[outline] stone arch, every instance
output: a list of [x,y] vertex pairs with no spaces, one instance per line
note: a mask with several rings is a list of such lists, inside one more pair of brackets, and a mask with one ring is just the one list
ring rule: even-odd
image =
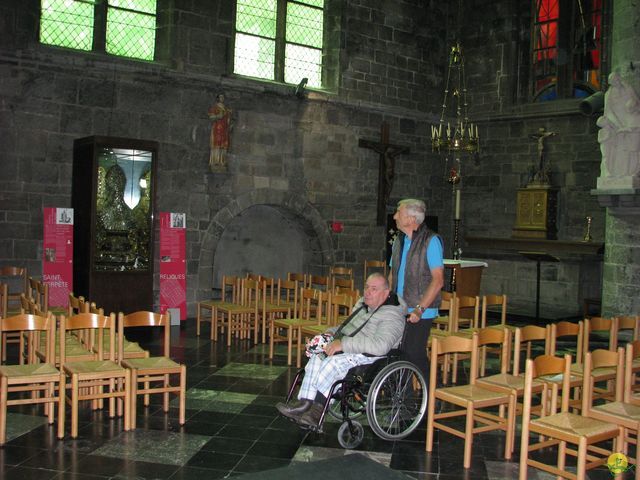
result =
[[303,198],[293,193],[264,188],[245,193],[235,198],[217,212],[211,221],[202,241],[199,258],[197,284],[195,290],[196,301],[205,298],[210,298],[213,285],[213,274],[215,253],[222,235],[227,225],[238,215],[245,210],[253,206],[264,205],[276,207],[287,211],[300,219],[308,231],[313,232],[318,242],[324,265],[334,265],[334,251],[327,223],[313,206]]

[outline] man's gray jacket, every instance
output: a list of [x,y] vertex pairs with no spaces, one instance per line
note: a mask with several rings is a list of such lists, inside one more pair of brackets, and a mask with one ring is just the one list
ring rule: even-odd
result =
[[[407,306],[403,299],[392,294],[393,298],[398,300],[399,304],[395,305],[389,300],[374,311],[366,307],[361,309],[356,315],[341,331],[341,338],[343,353],[364,354],[375,356],[385,356],[391,349],[397,347],[401,341],[406,320]],[[354,311],[363,306],[365,300],[361,298],[354,307]],[[365,322],[365,326],[352,336],[351,336]],[[327,330],[334,334],[338,327]]]

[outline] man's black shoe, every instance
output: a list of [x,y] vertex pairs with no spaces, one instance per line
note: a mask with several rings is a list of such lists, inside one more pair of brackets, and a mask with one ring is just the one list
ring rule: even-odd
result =
[[276,404],[276,408],[282,415],[286,417],[294,420],[297,422],[302,414],[306,412],[312,407],[313,401],[309,399],[301,399],[297,405],[288,405],[284,403],[280,402]]
[[303,414],[300,418],[298,423],[303,426],[315,428],[318,426],[323,409],[323,405],[318,403],[314,402],[310,409]]

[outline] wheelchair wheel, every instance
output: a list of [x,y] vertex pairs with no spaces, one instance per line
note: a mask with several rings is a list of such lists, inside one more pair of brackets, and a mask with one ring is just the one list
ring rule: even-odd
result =
[[380,371],[373,381],[370,387],[366,405],[367,417],[372,430],[381,438],[388,440],[395,440],[405,438],[419,426],[425,414],[427,406],[427,386],[422,374],[412,363],[405,361],[401,361],[390,364]]
[[[354,419],[360,417],[365,411],[365,399],[361,397],[359,393],[352,390],[348,394],[348,398],[346,399],[348,406],[348,418]],[[329,414],[334,418],[343,422],[344,418],[341,409],[341,403],[340,398],[335,398],[331,403],[328,410]],[[336,396],[341,397],[341,392]]]
[[338,433],[338,441],[341,446],[346,449],[353,449],[360,445],[364,436],[364,428],[359,422],[355,421],[350,421],[352,422],[344,421],[340,427]]

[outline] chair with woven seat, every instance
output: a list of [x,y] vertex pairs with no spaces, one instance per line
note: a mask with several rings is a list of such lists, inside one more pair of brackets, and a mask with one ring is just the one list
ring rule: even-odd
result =
[[497,326],[505,326],[507,323],[507,295],[499,295],[491,294],[489,295],[484,295],[482,298],[481,318],[480,323],[481,328],[487,327],[488,313],[488,307],[496,307],[500,309],[500,320]]
[[105,329],[109,331],[110,340],[109,345],[109,358],[120,358],[120,353],[116,347],[116,315],[104,316],[88,313],[81,313],[68,318],[61,316],[60,321],[60,335],[64,337],[68,331],[79,330],[94,330],[98,333],[96,342],[98,349],[96,360],[86,361],[68,361],[66,354],[65,341],[60,341],[60,353],[61,369],[70,380],[70,390],[67,400],[71,407],[71,438],[77,438],[78,431],[79,402],[85,400],[98,400],[109,399],[109,417],[113,418],[116,413],[115,404],[118,400],[118,416],[124,411],[124,431],[129,430],[130,420],[131,390],[130,371],[114,361],[104,359],[103,342]]
[[29,290],[29,295],[43,311],[51,311],[53,315],[58,315],[66,313],[68,308],[61,306],[52,307],[49,303],[49,285],[40,280],[30,277],[28,278]]
[[640,315],[631,316],[627,315],[628,316],[621,316],[617,317],[617,332],[616,337],[618,342],[618,346],[625,346],[621,344],[636,341],[640,338]]
[[330,289],[331,284],[329,276],[315,275],[308,275],[307,278],[306,288],[313,288],[318,290],[322,290],[326,291]]
[[[28,295],[27,267],[7,266],[2,266],[0,269],[0,281],[7,285],[6,300],[6,304],[4,307],[4,316],[12,316],[20,313],[21,306],[20,301],[20,294]],[[7,344],[13,344],[20,343],[20,339],[18,334],[14,332],[9,332],[0,335],[1,341],[0,352],[2,361],[6,361]]]
[[[640,449],[638,449],[638,435],[640,428],[640,405],[630,403],[633,354],[633,345],[628,343],[626,349],[618,348],[616,352],[601,349],[585,354],[585,375],[590,377],[584,380],[586,386],[583,392],[582,405],[582,415],[602,421],[615,424],[623,429],[623,435],[620,439],[619,451],[627,455],[629,443],[636,445],[636,454],[633,462],[636,466],[636,479],[640,478],[640,473],[638,469],[640,457]],[[595,381],[591,373],[595,370],[603,368],[616,368],[616,384],[614,401],[601,403],[594,405],[592,392]]]
[[[604,342],[609,350],[614,351],[617,346],[617,333],[618,329],[617,322],[617,317],[608,318],[598,317],[584,318],[584,336],[583,353],[594,349],[591,344],[599,340]],[[603,338],[606,334],[606,340]]]
[[[224,332],[226,329],[226,342],[228,347],[230,347],[232,337],[236,336],[240,339],[249,338],[255,326],[256,330],[259,313],[259,285],[258,281],[250,279],[241,279],[239,290],[239,303],[221,303],[212,305],[213,311],[212,316],[213,328],[216,332],[219,327]],[[256,331],[256,344],[257,342],[257,330]]]
[[[318,300],[319,291],[314,289],[304,288],[298,293],[299,304],[297,316],[290,318],[277,318],[270,322],[269,343],[269,358],[273,360],[274,352],[274,347],[276,343],[287,342],[287,365],[292,365],[294,345],[299,343],[298,336],[301,326],[317,324],[322,316],[322,305]],[[284,334],[280,332],[284,330]],[[300,363],[298,359],[296,363]]]
[[[170,357],[170,320],[169,315],[143,311],[125,315],[120,313],[118,317],[118,336],[119,350],[123,351],[124,334],[127,328],[138,327],[157,327],[163,329],[162,355],[143,358],[122,359],[121,365],[131,371],[131,405],[130,428],[136,429],[137,396],[144,395],[144,406],[149,406],[149,395],[158,394],[163,394],[163,410],[166,414],[169,410],[169,395],[173,393],[179,396],[179,424],[183,425],[185,421],[186,395],[186,366],[173,361]],[[171,377],[178,377],[177,383],[171,381]]]
[[259,310],[260,310],[262,344],[266,343],[266,339],[267,333],[270,329],[270,322],[276,318],[280,318],[295,317],[297,312],[297,283],[293,281],[283,280],[279,279],[271,289],[269,289],[269,282],[264,279],[260,284],[261,292],[260,298],[261,302]]
[[201,322],[205,320],[201,313],[204,311],[211,311],[210,320],[211,324],[210,339],[217,342],[217,326],[214,321],[214,306],[224,304],[239,304],[239,297],[240,285],[238,277],[223,275],[221,285],[221,299],[216,299],[202,300],[197,303],[196,318],[196,336],[200,336]]
[[365,284],[367,279],[371,272],[371,270],[379,271],[386,278],[388,273],[387,268],[387,264],[385,261],[375,260],[364,260],[363,279],[363,284]]
[[[0,445],[4,445],[6,438],[7,407],[16,405],[39,404],[45,404],[45,412],[49,424],[54,424],[55,407],[58,406],[58,424],[57,437],[61,439],[64,435],[64,420],[65,416],[64,403],[64,382],[62,374],[51,361],[54,354],[54,346],[56,342],[56,334],[55,319],[52,315],[40,316],[28,314],[21,314],[0,319],[0,332],[16,332],[22,337],[24,333],[42,333],[45,338],[47,355],[44,363],[34,363],[19,365],[0,365]],[[32,395],[23,395],[30,392]]]
[[[621,436],[621,429],[617,425],[569,412],[570,380],[571,357],[566,354],[563,360],[557,357],[543,356],[526,361],[525,376],[525,388],[523,408],[519,476],[520,480],[527,480],[528,467],[533,467],[563,478],[585,479],[586,471],[605,464],[609,456],[617,450],[597,445],[603,442],[613,441]],[[533,378],[541,376],[559,375],[562,380],[561,399],[561,409],[558,413],[554,402],[549,410],[541,410],[539,418],[531,418],[531,412],[533,396]],[[549,456],[547,451],[541,457],[531,458],[535,451],[557,446],[558,452],[556,465],[550,465],[542,461]],[[566,453],[577,457],[576,475],[566,469]],[[539,441],[531,443],[530,434],[540,435]],[[558,384],[551,384],[554,391],[553,396],[557,396]],[[569,449],[567,444],[576,446]],[[547,396],[543,395],[544,402]]]
[[[431,452],[433,448],[435,429],[444,431],[464,439],[465,443],[463,461],[464,468],[470,468],[474,434],[496,430],[503,430],[506,434],[504,455],[507,460],[511,457],[511,436],[514,430],[515,401],[512,396],[483,388],[476,383],[478,368],[478,334],[473,332],[471,339],[457,336],[433,337],[431,348],[431,375],[429,387],[429,398],[427,418],[426,451]],[[470,355],[469,384],[437,388],[438,357],[453,353],[465,353]],[[447,420],[465,417],[464,427],[461,431],[454,423]],[[506,407],[507,413],[506,417],[494,413],[490,410],[501,406]],[[436,401],[446,405],[436,411]],[[439,442],[443,442],[442,435]]]
[[[129,341],[124,335],[123,340],[119,345],[121,356],[117,361],[125,359],[142,358],[149,358],[149,352],[140,346],[138,342]],[[110,337],[106,330],[103,336],[103,344],[104,360],[114,360],[109,357],[109,349]],[[91,351],[97,353],[98,348],[96,344],[96,332],[93,332],[90,338],[89,346]],[[89,312],[100,315],[104,315],[104,310],[97,307],[92,301]]]

